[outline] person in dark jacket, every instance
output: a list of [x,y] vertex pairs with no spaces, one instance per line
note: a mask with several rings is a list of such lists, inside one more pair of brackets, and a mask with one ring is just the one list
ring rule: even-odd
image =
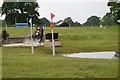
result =
[[44,30],[42,25],[40,28],[40,43],[42,43],[43,42]]

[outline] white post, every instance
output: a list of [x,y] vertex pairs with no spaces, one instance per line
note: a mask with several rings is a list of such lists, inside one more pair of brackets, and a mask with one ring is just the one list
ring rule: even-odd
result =
[[52,46],[53,52],[53,56],[55,56],[55,49],[54,40],[53,29],[52,30]]
[[34,53],[34,48],[33,43],[32,32],[32,17],[30,22],[31,30],[31,49],[33,55]]

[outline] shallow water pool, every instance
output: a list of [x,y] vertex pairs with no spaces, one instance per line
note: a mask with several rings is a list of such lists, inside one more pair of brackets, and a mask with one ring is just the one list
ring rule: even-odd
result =
[[116,52],[89,52],[85,53],[79,53],[67,54],[63,54],[63,56],[68,57],[82,58],[105,58],[110,59],[115,58],[115,56]]

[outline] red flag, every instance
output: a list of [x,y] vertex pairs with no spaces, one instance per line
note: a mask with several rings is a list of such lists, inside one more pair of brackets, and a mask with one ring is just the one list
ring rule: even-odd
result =
[[55,15],[51,13],[51,20],[52,20],[54,16],[55,18]]

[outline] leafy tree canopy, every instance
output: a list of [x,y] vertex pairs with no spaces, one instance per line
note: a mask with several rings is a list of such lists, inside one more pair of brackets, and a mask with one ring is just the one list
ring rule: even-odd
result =
[[74,24],[74,26],[83,26],[78,22],[76,21]]
[[70,24],[70,26],[81,26],[81,24],[80,23],[76,21],[77,22],[73,22],[72,18],[70,17],[68,17],[64,19],[64,22],[66,22]]
[[112,15],[111,13],[106,13],[106,15],[102,18],[101,23],[103,25],[109,25],[109,26],[113,24]]
[[64,19],[64,22],[66,22],[70,24],[70,26],[74,26],[74,23],[72,19],[70,18],[72,17],[68,17]]
[[7,23],[8,24],[13,25],[15,23],[15,19],[16,17],[16,22],[27,22],[27,17],[29,21],[30,17],[34,18],[33,19],[33,23],[38,23],[39,21],[38,22],[39,18],[38,17],[40,16],[38,12],[38,10],[39,6],[37,2],[4,2],[2,6],[1,12],[2,10],[2,15],[6,14],[4,15],[6,15],[5,19]]
[[92,16],[90,17],[89,17],[85,23],[84,22],[83,26],[99,26],[100,24],[100,18],[96,16]]
[[48,27],[50,25],[50,21],[49,20],[45,18],[41,18],[39,21],[41,25],[42,24]]
[[110,7],[110,11],[112,15],[112,18],[115,25],[116,23],[118,22],[116,21],[120,19],[120,1],[118,0],[109,0],[108,4],[106,4]]

